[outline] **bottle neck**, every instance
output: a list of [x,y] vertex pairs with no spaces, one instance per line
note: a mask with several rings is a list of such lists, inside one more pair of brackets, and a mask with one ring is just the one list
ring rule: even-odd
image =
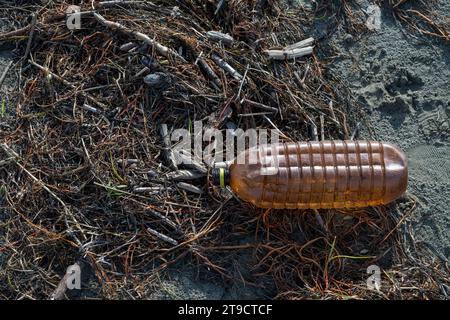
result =
[[230,181],[230,173],[228,168],[213,168],[211,172],[211,179],[213,184],[221,187],[224,188],[229,185]]

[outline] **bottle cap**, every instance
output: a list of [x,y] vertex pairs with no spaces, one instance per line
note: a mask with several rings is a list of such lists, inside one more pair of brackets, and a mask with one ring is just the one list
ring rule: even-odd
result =
[[213,184],[215,185],[219,185],[223,188],[228,185],[229,185],[229,169],[227,168],[213,168],[211,172],[211,179]]

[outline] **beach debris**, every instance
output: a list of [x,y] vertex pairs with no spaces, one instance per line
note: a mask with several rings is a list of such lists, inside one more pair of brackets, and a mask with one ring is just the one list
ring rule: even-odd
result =
[[271,50],[267,50],[265,51],[268,56],[270,60],[286,60],[295,59],[307,55],[312,54],[314,46],[311,46],[314,41],[314,38],[308,38],[301,41],[285,47],[280,50],[275,49]]
[[178,241],[155,230],[149,227],[148,226],[147,230],[149,233],[161,240],[170,244],[174,245],[174,246],[178,245]]
[[145,194],[158,194],[162,192],[163,191],[165,191],[170,190],[166,187],[162,186],[154,186],[150,187],[136,187],[132,190],[136,193]]
[[205,60],[200,57],[198,58],[197,59],[197,63],[199,67],[202,71],[207,77],[207,78],[211,80],[213,85],[215,89],[220,90],[222,87],[222,83],[220,79],[215,72]]
[[180,182],[176,185],[180,188],[183,189],[192,193],[198,194],[202,194],[203,193],[202,189],[191,184],[189,184],[184,182]]
[[233,37],[228,34],[216,31],[208,31],[206,34],[208,39],[215,42],[220,42],[224,44],[225,45],[230,45],[232,44],[234,40]]
[[218,55],[214,53],[211,56],[212,60],[221,68],[228,73],[237,80],[241,81],[243,78],[243,76],[235,69],[228,63],[224,60]]
[[130,42],[126,43],[122,45],[121,45],[119,49],[122,51],[129,52],[136,48],[137,46],[138,48],[138,44],[134,42]]
[[[135,284],[151,281],[176,261],[207,271],[206,278],[235,279],[235,256],[243,249],[255,258],[246,267],[261,271],[262,277],[250,278],[243,272],[242,280],[272,292],[281,298],[315,297],[340,298],[348,293],[357,298],[374,297],[365,287],[351,285],[360,280],[361,269],[375,260],[351,256],[366,247],[379,259],[389,249],[395,259],[403,257],[397,230],[399,216],[387,208],[368,208],[357,212],[351,220],[338,219],[344,212],[339,210],[319,211],[326,233],[314,213],[309,211],[289,215],[259,210],[242,202],[227,189],[217,191],[207,177],[209,164],[230,167],[232,160],[227,157],[210,161],[190,150],[175,159],[176,146],[169,136],[178,129],[186,130],[195,142],[194,122],[203,121],[202,133],[212,128],[228,134],[227,128],[235,130],[235,142],[247,129],[270,130],[286,141],[310,140],[310,120],[318,126],[314,139],[349,139],[361,111],[353,96],[318,57],[305,57],[298,63],[268,63],[266,49],[284,49],[298,58],[296,50],[314,46],[305,31],[314,14],[295,9],[285,10],[286,1],[243,0],[197,1],[190,0],[146,1],[93,1],[83,5],[81,29],[68,30],[65,25],[67,17],[63,9],[72,1],[20,1],[20,11],[13,5],[0,6],[3,18],[14,23],[5,24],[0,39],[14,48],[13,61],[2,88],[7,87],[8,116],[0,121],[1,138],[12,150],[0,147],[0,210],[7,230],[0,251],[7,263],[2,270],[8,281],[0,281],[0,294],[7,299],[22,298],[37,299],[48,298],[59,284],[62,269],[86,257],[102,287],[93,294],[100,299],[145,298],[147,294]],[[382,294],[384,298],[413,297],[416,293],[432,299],[435,295],[434,284],[446,281],[436,264],[424,271],[435,278],[421,291],[400,289],[404,284],[396,283]],[[324,2],[317,9],[333,22],[352,13],[342,9],[344,1]],[[397,13],[414,18],[414,14],[401,4]],[[327,37],[319,31],[321,47],[328,48]],[[212,33],[208,38],[208,31],[221,32],[229,37]],[[331,250],[330,241],[336,235],[336,242]],[[399,266],[387,271],[403,272]],[[358,35],[351,27],[344,32]],[[202,138],[202,148],[210,145]],[[8,81],[18,74],[17,82]]]
[[205,177],[206,173],[198,172],[190,170],[178,170],[176,171],[170,172],[166,174],[166,178],[173,180],[194,180],[200,178]]
[[117,30],[125,33],[136,38],[138,40],[148,44],[154,48],[159,54],[167,58],[171,58],[172,57],[184,63],[186,63],[185,59],[175,51],[161,44],[153,39],[147,35],[140,32],[134,31],[129,29],[123,25],[117,22],[110,21],[106,19],[98,13],[94,12],[93,14],[97,21],[103,25],[113,30]]
[[166,224],[171,227],[178,230],[179,226],[166,216],[159,212],[154,210],[149,210],[145,212],[148,213]]

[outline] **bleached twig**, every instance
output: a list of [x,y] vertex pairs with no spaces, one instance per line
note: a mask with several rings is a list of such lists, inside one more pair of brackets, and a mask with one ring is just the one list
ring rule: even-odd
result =
[[259,108],[267,111],[277,113],[279,110],[276,108],[259,103],[251,100],[245,99],[244,99],[240,102],[244,103],[244,102],[253,107]]
[[267,50],[265,51],[269,58],[273,60],[284,60],[295,59],[307,55],[312,54],[314,48],[312,45],[314,41],[314,38],[309,38],[293,44],[285,47],[282,49]]
[[180,182],[176,185],[180,188],[190,192],[198,194],[202,194],[204,192],[201,189],[191,184],[189,184],[184,182]]
[[198,58],[197,61],[199,67],[212,82],[215,87],[220,90],[222,88],[222,84],[220,79],[214,71],[208,64],[206,61],[200,58]]
[[208,31],[206,34],[208,39],[215,42],[221,42],[226,45],[230,45],[232,44],[234,40],[233,37],[228,34],[225,34],[221,32],[215,31]]
[[111,29],[121,31],[134,37],[138,40],[148,44],[154,48],[157,53],[167,58],[173,57],[179,60],[184,63],[186,63],[185,59],[175,51],[167,47],[152,39],[148,36],[140,32],[132,30],[117,22],[114,22],[106,19],[98,13],[93,13],[94,17],[103,25]]
[[126,43],[122,45],[121,45],[119,49],[122,51],[128,52],[137,47],[138,45],[137,43],[133,42],[129,42],[127,43]]
[[285,47],[284,50],[291,50],[299,48],[303,48],[312,45],[314,41],[314,38],[311,37],[301,41]]
[[151,228],[147,228],[147,231],[154,236],[166,242],[175,246],[178,245],[178,242],[172,238],[165,235]]
[[229,64],[215,53],[214,52],[211,56],[212,60],[221,68],[227,72],[237,80],[241,81],[243,78],[243,76]]
[[167,174],[167,178],[173,180],[192,180],[200,178],[205,176],[205,173],[198,172],[187,170],[179,170],[168,173]]
[[307,46],[309,47],[284,50],[286,49],[280,50],[266,50],[267,55],[268,53],[269,59],[276,60],[287,60],[294,59],[307,55],[312,54],[313,50],[313,46]]

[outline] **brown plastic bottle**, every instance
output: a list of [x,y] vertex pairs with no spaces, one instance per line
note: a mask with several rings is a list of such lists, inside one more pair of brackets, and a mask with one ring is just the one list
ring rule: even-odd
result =
[[290,142],[273,145],[266,145],[249,149],[242,154],[240,160],[245,159],[244,164],[237,160],[227,169],[214,168],[213,173],[213,182],[223,185],[229,184],[232,190],[242,199],[262,208],[291,209],[322,208],[348,208],[372,206],[390,203],[406,191],[408,177],[406,156],[403,152],[391,144],[367,141],[318,141],[316,142]]

